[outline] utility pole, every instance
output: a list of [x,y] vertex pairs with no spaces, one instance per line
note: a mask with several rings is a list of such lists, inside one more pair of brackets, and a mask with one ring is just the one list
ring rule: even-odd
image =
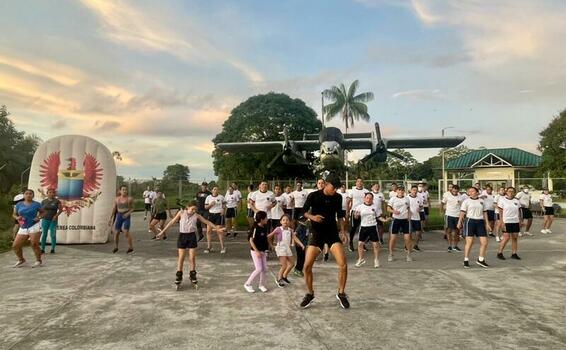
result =
[[[445,150],[443,149],[441,153],[442,161],[442,168],[443,188],[443,192],[441,193],[445,193],[447,190],[447,178],[445,168]],[[445,130],[448,129],[453,128],[454,127],[445,127],[441,129],[441,134],[443,138],[445,135]]]

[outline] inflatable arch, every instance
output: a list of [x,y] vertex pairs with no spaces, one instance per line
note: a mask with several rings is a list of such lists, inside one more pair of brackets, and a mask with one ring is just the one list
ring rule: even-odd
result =
[[32,162],[28,187],[35,191],[35,200],[40,202],[46,197],[47,189],[52,188],[57,189],[57,197],[62,201],[64,212],[58,217],[57,243],[69,244],[88,243],[106,243],[110,232],[110,227],[108,223],[111,213],[116,192],[116,169],[113,157],[110,152],[103,144],[89,137],[78,135],[65,135],[53,138],[41,144],[35,153]]

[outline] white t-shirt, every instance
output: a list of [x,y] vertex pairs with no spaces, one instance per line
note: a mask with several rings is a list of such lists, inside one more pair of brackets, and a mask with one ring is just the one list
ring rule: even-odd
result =
[[359,205],[353,209],[355,213],[359,214],[361,219],[361,224],[359,224],[363,227],[374,227],[377,225],[375,209],[374,209],[373,205],[368,205],[364,204]]
[[238,196],[234,191],[232,194],[228,193],[226,194],[225,199],[226,207],[229,208],[236,208],[238,204],[240,198]]
[[205,205],[207,205],[214,204],[208,209],[209,213],[216,214],[222,213],[223,211],[224,196],[223,196],[219,194],[217,196],[209,195],[205,200]]
[[460,195],[454,195],[451,193],[444,198],[443,197],[442,203],[445,204],[446,209],[445,214],[445,215],[453,217],[459,217],[459,216],[461,205],[463,201]]
[[353,209],[357,207],[362,204],[363,204],[364,200],[365,194],[369,192],[369,191],[364,188],[360,189],[354,188],[350,190],[349,190],[347,195],[349,199],[353,202],[351,208]]
[[389,200],[390,199],[397,196],[397,192],[395,191],[389,191],[388,196],[389,196]]
[[267,208],[272,204],[275,203],[275,198],[274,193],[270,191],[262,192],[258,190],[252,194],[251,199],[254,203],[257,210],[267,212],[267,218],[271,220],[271,208]]
[[519,200],[515,199],[516,198],[510,199],[502,196],[498,204],[499,208],[503,209],[503,222],[507,224],[508,223],[519,223],[520,219],[519,212],[520,204]]
[[521,207],[525,208],[529,208],[531,203],[531,195],[530,193],[526,193],[522,191],[516,195],[516,197],[519,201],[521,205]]
[[388,206],[395,210],[399,212],[399,214],[392,214],[393,219],[407,219],[409,218],[408,213],[410,205],[409,198],[408,200],[407,196],[402,197],[398,197],[396,196],[389,199]]
[[384,196],[382,192],[373,192],[372,190],[373,198],[373,206],[375,210],[377,218],[383,214],[382,209],[382,205],[385,200]]
[[[233,195],[235,195],[237,199],[236,198],[236,202],[238,202],[242,199],[242,195],[240,191],[238,190],[234,190],[233,193]],[[229,191],[227,191],[225,195],[225,197],[228,197],[229,193]]]
[[144,203],[147,204],[151,204],[152,200],[152,195],[150,194],[154,191],[146,190],[143,193]]
[[284,206],[286,205],[286,201],[284,196],[282,194],[281,196],[275,197],[275,205],[271,210],[271,218],[279,220],[283,216],[284,212]]
[[427,197],[426,196],[423,192],[417,192],[417,197],[419,197],[422,203],[422,208],[419,210],[422,212],[424,212],[424,208],[426,201]]
[[420,221],[420,217],[419,212],[420,212],[422,207],[423,207],[422,197],[417,194],[414,198],[410,195],[406,197],[408,197],[410,202],[411,220]]
[[541,194],[539,201],[542,201],[544,207],[552,207],[553,205],[553,203],[552,198],[550,194]]
[[284,201],[285,209],[292,209],[291,204],[292,199],[291,197],[291,193],[287,193],[283,192],[281,196],[284,198],[285,202]]
[[429,207],[429,201],[430,195],[428,191],[422,191],[424,192],[419,192],[417,193],[421,194],[423,202],[423,207]]
[[461,206],[461,211],[465,212],[467,218],[472,219],[481,220],[479,219],[484,219],[483,212],[486,211],[484,200],[479,198],[476,199],[468,198],[464,200]]
[[308,194],[306,190],[302,189],[301,191],[293,191],[290,195],[291,197],[294,201],[294,208],[303,208],[305,202],[307,198]]
[[338,192],[342,197],[342,210],[346,211],[347,209],[347,196],[348,194],[346,192],[342,193],[343,192]]
[[249,192],[247,195],[247,209],[251,209],[251,206],[250,201],[253,194],[254,193],[256,192]]
[[483,196],[484,209],[488,211],[493,211],[495,208],[495,201],[493,193],[491,194],[484,193]]

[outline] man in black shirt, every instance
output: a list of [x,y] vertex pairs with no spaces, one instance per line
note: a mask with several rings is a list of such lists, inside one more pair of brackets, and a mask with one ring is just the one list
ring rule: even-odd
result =
[[[305,217],[311,221],[311,235],[306,252],[304,271],[305,281],[307,288],[307,292],[300,306],[305,309],[310,306],[314,299],[313,277],[312,268],[314,264],[315,258],[319,255],[325,244],[329,246],[339,268],[338,291],[336,297],[339,301],[342,308],[349,308],[349,302],[345,293],[345,289],[347,277],[347,262],[343,247],[343,242],[346,241],[344,215],[341,210],[342,206],[342,196],[335,191],[342,186],[338,176],[331,173],[326,178],[326,184],[322,190],[311,192],[308,196],[303,208]],[[338,232],[337,223],[337,218],[340,225],[340,233]]]
[[[201,186],[201,190],[196,193],[195,199],[197,202],[197,212],[202,216],[208,220],[208,211],[205,207],[205,202],[207,197],[212,194],[208,189],[208,185],[207,182],[202,182]],[[204,237],[202,230],[202,226],[201,221],[197,220],[198,241],[201,241]]]

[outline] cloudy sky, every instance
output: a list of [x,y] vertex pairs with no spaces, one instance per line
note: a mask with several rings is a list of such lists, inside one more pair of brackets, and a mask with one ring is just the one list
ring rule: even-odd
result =
[[[359,79],[361,91],[372,91],[376,98],[369,105],[372,122],[379,121],[387,136],[439,136],[442,127],[453,126],[447,133],[467,136],[467,147],[519,147],[535,152],[539,132],[566,104],[566,3],[562,1],[520,0],[478,1],[391,0],[189,1],[22,0],[0,2],[2,33],[0,40],[0,104],[7,105],[18,128],[46,139],[63,134],[86,134],[103,142],[112,151],[120,151],[125,159],[118,165],[120,174],[139,178],[160,177],[165,166],[176,162],[190,165],[193,179],[212,178],[211,142],[232,108],[251,95],[273,91],[300,98],[319,113],[321,91],[332,85]],[[436,149],[412,152],[421,161],[436,153]],[[359,131],[372,129],[371,124],[360,122],[354,128]]]

